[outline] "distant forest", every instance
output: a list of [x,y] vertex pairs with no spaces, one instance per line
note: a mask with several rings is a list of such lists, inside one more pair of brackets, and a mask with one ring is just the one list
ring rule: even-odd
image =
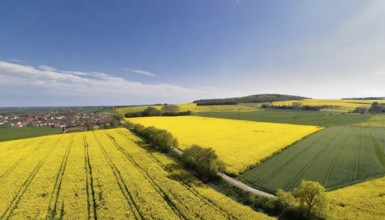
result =
[[385,97],[360,97],[356,98],[343,98],[340,100],[384,100],[385,98]]
[[241,97],[226,98],[218,99],[207,99],[197,100],[192,103],[196,103],[198,106],[209,105],[235,105],[239,103],[259,103],[268,102],[281,101],[296,100],[309,99],[306,97],[297,96],[278,94],[261,94],[257,95],[253,95]]

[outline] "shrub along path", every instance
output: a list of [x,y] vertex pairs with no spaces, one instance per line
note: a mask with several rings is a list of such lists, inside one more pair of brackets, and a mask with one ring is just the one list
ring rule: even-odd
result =
[[[271,198],[276,198],[276,196],[272,194],[256,189],[245,184],[225,174],[221,172],[218,172],[217,175],[223,179],[221,180],[223,180],[232,185],[244,191],[252,193],[256,195]],[[171,148],[174,152],[180,156],[183,154],[183,151],[177,148],[171,147]]]

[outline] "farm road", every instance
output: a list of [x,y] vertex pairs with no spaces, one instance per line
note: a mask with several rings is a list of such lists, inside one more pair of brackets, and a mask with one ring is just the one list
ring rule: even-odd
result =
[[[232,185],[244,191],[252,193],[256,195],[271,198],[276,198],[276,196],[272,194],[256,189],[245,184],[223,173],[219,172],[216,174],[221,177],[223,180]],[[183,154],[183,151],[179,149],[172,147],[171,148],[176,154],[181,155]]]
[[232,185],[236,187],[245,191],[253,193],[253,194],[265,197],[272,198],[276,198],[276,196],[260,190],[258,190],[247,185],[239,181],[234,179],[235,178],[230,177],[223,173],[219,172],[216,174],[221,177],[223,180]]

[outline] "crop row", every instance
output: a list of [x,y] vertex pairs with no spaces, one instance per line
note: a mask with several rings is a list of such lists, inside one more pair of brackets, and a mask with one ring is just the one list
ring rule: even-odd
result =
[[137,145],[141,140],[125,129],[110,130],[78,133],[28,139],[13,143],[4,142],[0,144],[0,151],[4,152],[7,157],[0,156],[2,165],[0,171],[0,219],[12,218],[25,219],[112,219],[194,219],[198,218],[209,219],[264,219],[268,217],[239,204],[205,185],[165,156],[146,147]]
[[384,144],[385,128],[349,126],[338,126],[331,127],[312,135],[263,163],[241,176],[242,179],[253,185],[273,191],[279,188],[287,190],[291,190],[299,185],[301,179],[311,180],[319,182],[329,189],[334,189],[383,175],[385,172],[385,153]]

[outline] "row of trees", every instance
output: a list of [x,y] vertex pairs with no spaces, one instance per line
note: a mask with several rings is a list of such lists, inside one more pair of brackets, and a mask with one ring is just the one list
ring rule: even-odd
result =
[[140,124],[132,124],[130,123],[126,126],[129,126],[134,132],[142,137],[152,144],[152,146],[163,152],[167,153],[170,151],[171,147],[177,147],[179,146],[178,142],[176,138],[174,138],[172,134],[166,130],[156,128],[152,126],[148,127],[147,128]]
[[134,117],[140,117],[159,116],[178,116],[191,115],[191,111],[180,111],[180,110],[179,106],[175,105],[163,105],[161,109],[160,110],[154,107],[148,107],[142,111],[138,112],[129,112],[125,114],[126,119],[127,118]]
[[384,100],[385,98],[385,97],[361,97],[357,98],[343,98],[340,100]]
[[385,111],[385,104],[383,103],[373,102],[369,108],[365,107],[356,107],[353,111],[353,113],[363,113],[361,114],[368,113],[384,113]]
[[302,110],[315,111],[319,111],[324,108],[332,108],[335,106],[324,105],[318,106],[302,105],[302,103],[300,102],[294,102],[290,105],[279,105],[263,104],[262,103],[261,108],[271,108],[280,109],[297,110]]
[[119,105],[112,107],[115,108],[123,108],[138,107],[153,106],[160,106],[164,105],[162,104],[158,103],[160,104],[155,104],[147,105],[149,104],[145,105]]

